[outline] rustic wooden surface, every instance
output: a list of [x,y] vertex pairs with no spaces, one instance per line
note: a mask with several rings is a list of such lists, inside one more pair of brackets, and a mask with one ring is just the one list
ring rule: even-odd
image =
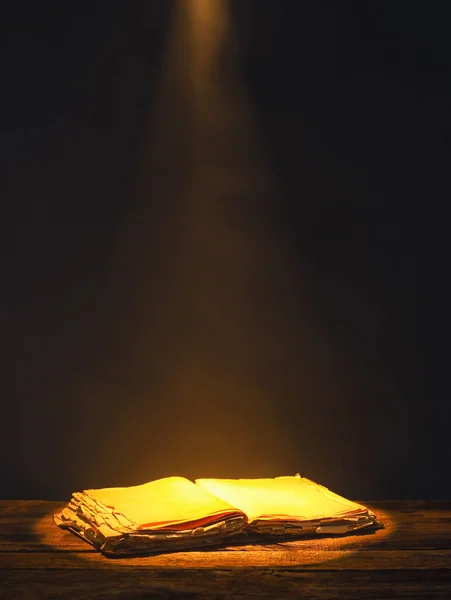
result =
[[59,599],[118,598],[125,600],[154,598],[309,598],[314,599],[337,598],[381,599],[388,598],[438,598],[451,599],[451,502],[367,502],[384,523],[385,529],[369,535],[303,540],[267,545],[230,547],[208,552],[187,552],[128,559],[107,559],[74,536],[57,528],[52,521],[52,514],[61,508],[62,503],[41,501],[0,501],[0,598],[7,600]]

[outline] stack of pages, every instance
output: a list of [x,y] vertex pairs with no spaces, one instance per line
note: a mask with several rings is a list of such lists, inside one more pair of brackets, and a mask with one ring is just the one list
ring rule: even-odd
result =
[[170,477],[133,487],[95,489],[73,494],[69,505],[53,517],[56,524],[71,531],[108,556],[134,555],[155,552],[164,552],[229,543],[241,534],[250,533],[281,536],[345,534],[358,529],[377,526],[375,515],[367,508],[337,495],[320,485],[297,475],[293,477],[280,477],[273,479],[199,479],[194,483],[182,477]]

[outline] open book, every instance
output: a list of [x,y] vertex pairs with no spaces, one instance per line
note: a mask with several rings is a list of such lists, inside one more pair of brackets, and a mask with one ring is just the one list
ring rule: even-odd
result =
[[55,523],[81,537],[106,555],[115,556],[179,550],[221,544],[248,533],[287,536],[342,534],[377,525],[375,516],[368,508],[348,500],[309,480],[297,475],[270,479],[198,479],[194,483],[182,477],[169,477],[137,486],[86,490],[81,493],[74,493],[68,506],[54,516]]

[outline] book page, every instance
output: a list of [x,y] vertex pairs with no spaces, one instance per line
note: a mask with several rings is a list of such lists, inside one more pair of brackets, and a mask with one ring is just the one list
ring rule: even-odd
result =
[[196,485],[189,480],[182,477],[168,477],[141,485],[136,486],[85,490],[85,494],[116,512],[122,514],[141,527],[165,528],[193,522],[197,527],[223,516],[242,515],[241,511],[213,495],[205,488]]
[[309,520],[350,515],[365,512],[366,508],[335,494],[326,488],[307,479],[299,476],[293,477],[280,477],[272,479],[199,479],[195,481],[197,485],[240,509],[248,515],[249,521],[257,519],[278,519]]

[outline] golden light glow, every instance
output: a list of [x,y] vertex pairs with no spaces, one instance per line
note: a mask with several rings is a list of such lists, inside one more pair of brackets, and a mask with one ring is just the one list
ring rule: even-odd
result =
[[108,488],[87,491],[90,497],[96,499],[115,511],[125,516],[140,527],[151,527],[155,529],[187,525],[206,525],[211,521],[217,521],[218,517],[234,514],[241,514],[239,510],[211,494],[204,488],[195,485],[184,477],[169,477],[137,486],[128,487]]
[[[162,182],[157,192],[166,206],[166,217],[159,229],[161,243],[156,252],[163,277],[157,286],[138,294],[140,305],[131,311],[145,325],[154,318],[154,326],[147,329],[148,335],[131,349],[131,360],[147,360],[133,353],[149,348],[149,370],[157,364],[158,395],[149,391],[148,421],[159,419],[161,426],[148,442],[161,446],[160,464],[167,470],[186,473],[190,478],[199,472],[228,476],[241,464],[240,476],[258,471],[257,463],[283,464],[280,455],[288,453],[281,423],[282,417],[269,386],[263,381],[274,348],[285,348],[286,341],[279,314],[270,314],[271,297],[266,297],[268,264],[278,253],[270,247],[271,236],[259,214],[271,191],[270,171],[262,154],[260,135],[236,58],[236,45],[227,2],[223,0],[179,0],[175,5],[171,31],[157,92],[152,138],[155,150],[144,166],[147,171],[153,166],[153,155],[160,166],[157,175]],[[150,468],[140,451],[140,479]],[[241,456],[247,456],[247,470],[242,460]],[[230,435],[233,430],[234,445],[230,445]],[[146,331],[146,325],[136,330]]]
[[208,479],[198,480],[194,483],[181,477],[170,477],[137,486],[91,490],[74,493],[68,506],[53,517],[57,525],[84,539],[107,556],[118,556],[148,553],[164,553],[192,548],[204,548],[233,541],[251,540],[257,534],[257,541],[276,536],[287,536],[293,538],[318,534],[346,534],[359,529],[377,526],[374,514],[365,507],[341,497],[314,482],[297,476],[268,479],[223,480]]
[[242,510],[248,517],[250,522],[256,519],[275,520],[291,519],[298,520],[319,519],[356,511],[364,511],[365,507],[346,499],[307,479],[298,477],[280,477],[273,479],[242,479],[234,480],[200,479],[195,482],[213,494],[222,498],[232,505]]
[[198,48],[197,57],[203,56],[205,60],[211,62],[215,60],[215,51],[220,44],[222,36],[226,30],[228,23],[228,15],[224,0],[185,0],[183,4],[185,8],[190,25],[193,38],[193,46]]
[[[270,475],[295,469],[290,459],[301,449],[306,470],[310,470],[326,442],[318,437],[309,417],[310,383],[299,389],[300,375],[309,383],[325,379],[317,376],[311,350],[319,342],[309,325],[309,312],[303,300],[282,309],[284,298],[298,288],[299,268],[277,238],[268,207],[275,200],[273,175],[265,155],[261,129],[243,78],[228,3],[224,0],[177,0],[174,8],[167,49],[153,99],[154,103],[143,159],[140,199],[117,244],[121,293],[129,294],[123,337],[131,367],[116,404],[120,418],[110,420],[108,428],[99,427],[96,438],[102,441],[91,455],[93,472],[103,473],[106,466],[130,477],[130,481],[145,480],[170,472],[184,473],[192,479],[198,473],[216,477]],[[292,317],[303,314],[302,340],[295,334]],[[124,448],[111,468],[110,454],[119,443]],[[307,282],[303,282],[302,298],[308,299]]]

